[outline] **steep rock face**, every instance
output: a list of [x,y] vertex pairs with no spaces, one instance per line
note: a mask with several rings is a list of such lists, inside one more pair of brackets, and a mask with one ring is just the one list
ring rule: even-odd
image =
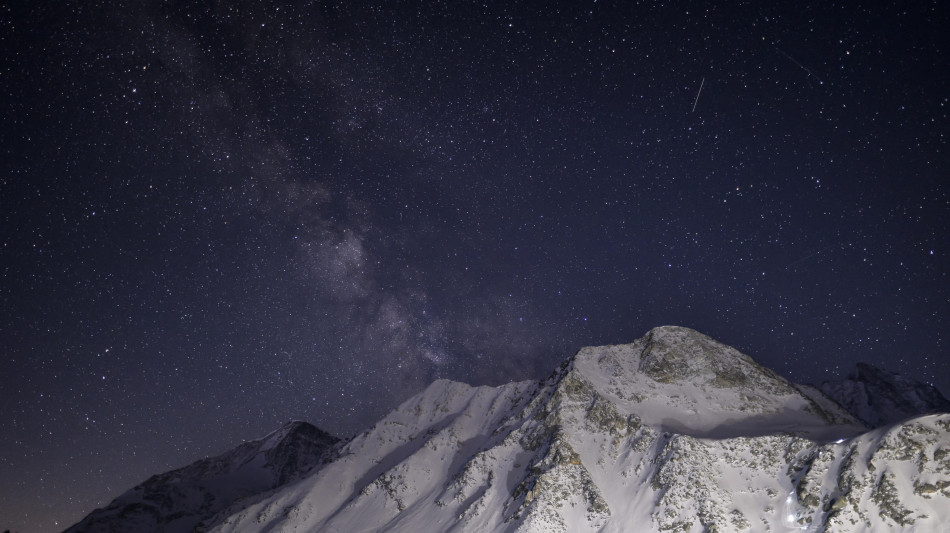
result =
[[792,384],[738,352],[692,330],[665,326],[628,345],[585,348],[544,381],[475,388],[446,381],[437,382],[348,444],[337,461],[294,485],[268,496],[225,519],[216,531],[341,531],[602,532],[643,531],[787,531],[791,528],[833,531],[890,530],[940,531],[950,518],[950,416],[925,417],[872,433],[816,389]]
[[292,422],[263,438],[247,442],[219,456],[200,460],[185,467],[152,477],[114,500],[105,508],[95,510],[80,522],[68,529],[66,533],[131,531],[142,532],[191,532],[197,526],[242,498],[256,495],[283,485],[310,472],[315,468],[333,458],[333,450],[339,440],[305,422]]
[[659,531],[784,531],[790,528],[814,531],[898,531],[906,527],[918,531],[943,531],[950,516],[950,468],[944,451],[950,446],[950,415],[933,415],[913,420],[901,426],[822,444],[798,437],[776,436],[711,441],[682,436],[673,437],[666,448],[668,460],[662,461],[651,482],[661,495],[652,514]]
[[855,371],[845,380],[838,382],[825,382],[819,387],[824,393],[838,402],[870,427],[876,427],[929,413],[950,413],[950,402],[933,386],[859,362]]
[[799,505],[795,514],[797,523],[809,523],[833,531],[852,531],[866,528],[872,531],[881,531],[911,528],[915,531],[940,531],[950,521],[950,460],[950,415],[929,415],[910,420],[903,424],[867,433],[849,441],[831,443],[810,449],[803,457],[797,477],[796,495]]

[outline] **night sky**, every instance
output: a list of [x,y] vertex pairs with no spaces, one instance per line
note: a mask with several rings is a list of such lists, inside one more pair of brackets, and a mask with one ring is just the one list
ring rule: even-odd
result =
[[438,377],[488,385],[544,377],[581,346],[631,342],[657,324],[687,325],[735,347],[794,381],[816,383],[845,376],[861,360],[950,390],[950,147],[950,74],[947,2],[821,2],[665,5],[628,2],[385,2],[164,1],[102,2],[0,2],[0,527],[35,533],[61,530],[148,476],[224,450],[299,418],[342,437],[355,434]]

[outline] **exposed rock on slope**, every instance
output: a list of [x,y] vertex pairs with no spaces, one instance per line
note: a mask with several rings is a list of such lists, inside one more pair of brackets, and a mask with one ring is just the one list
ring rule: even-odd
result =
[[845,380],[838,382],[825,382],[820,387],[823,392],[838,402],[870,427],[875,427],[904,420],[916,416],[934,413],[950,413],[950,402],[933,386],[859,362],[855,371]]
[[338,440],[306,422],[292,422],[261,439],[246,442],[232,450],[216,457],[200,460],[185,467],[152,477],[114,500],[105,508],[95,510],[83,520],[69,529],[66,533],[95,532],[190,532],[200,523],[233,504],[241,498],[255,495],[276,488],[304,475],[333,458],[333,452]]

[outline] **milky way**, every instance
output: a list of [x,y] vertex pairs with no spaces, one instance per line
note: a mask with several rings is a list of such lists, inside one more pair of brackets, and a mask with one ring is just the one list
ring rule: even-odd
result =
[[940,3],[876,3],[874,9],[823,2],[790,6],[696,4],[689,8],[622,2],[516,3],[153,2],[0,3],[0,151],[0,377],[0,525],[26,533],[59,531],[148,476],[228,448],[293,419],[305,419],[341,437],[352,435],[438,377],[485,385],[543,377],[581,345],[630,342],[657,324],[687,325],[737,348],[792,380],[814,383],[843,377],[861,360],[950,390],[948,363],[948,129],[947,8]]

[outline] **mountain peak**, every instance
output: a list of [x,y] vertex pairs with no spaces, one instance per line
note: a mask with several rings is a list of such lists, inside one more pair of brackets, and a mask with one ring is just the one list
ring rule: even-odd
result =
[[639,366],[640,370],[658,382],[667,383],[685,380],[698,380],[702,383],[721,388],[749,386],[750,374],[766,371],[772,380],[778,377],[757,364],[751,358],[692,329],[675,326],[664,326],[651,329],[641,341],[644,345]]
[[826,432],[834,425],[850,426],[853,433],[862,430],[860,423],[816,390],[794,385],[735,349],[689,328],[673,326],[662,326],[651,330],[641,338],[630,344],[582,348],[573,359],[571,385],[578,381],[587,382],[598,395],[608,398],[628,413],[637,412],[646,424],[687,435],[718,438],[780,432],[795,432],[816,436],[839,438]]
[[[584,368],[589,372],[602,373],[606,372],[615,378],[623,375],[639,382],[644,376],[655,382],[648,387],[668,385],[693,386],[703,389],[743,389],[785,394],[795,392],[790,383],[770,370],[758,364],[750,357],[697,331],[685,327],[673,326],[660,326],[652,329],[631,344],[582,348],[574,358],[575,366]],[[635,388],[640,385],[629,383],[617,383],[622,386]]]
[[309,423],[304,421],[295,420],[286,423],[274,431],[263,437],[249,442],[259,442],[262,450],[271,449],[282,445],[286,445],[288,441],[302,440],[313,440],[325,442],[329,445],[335,444],[339,439]]

